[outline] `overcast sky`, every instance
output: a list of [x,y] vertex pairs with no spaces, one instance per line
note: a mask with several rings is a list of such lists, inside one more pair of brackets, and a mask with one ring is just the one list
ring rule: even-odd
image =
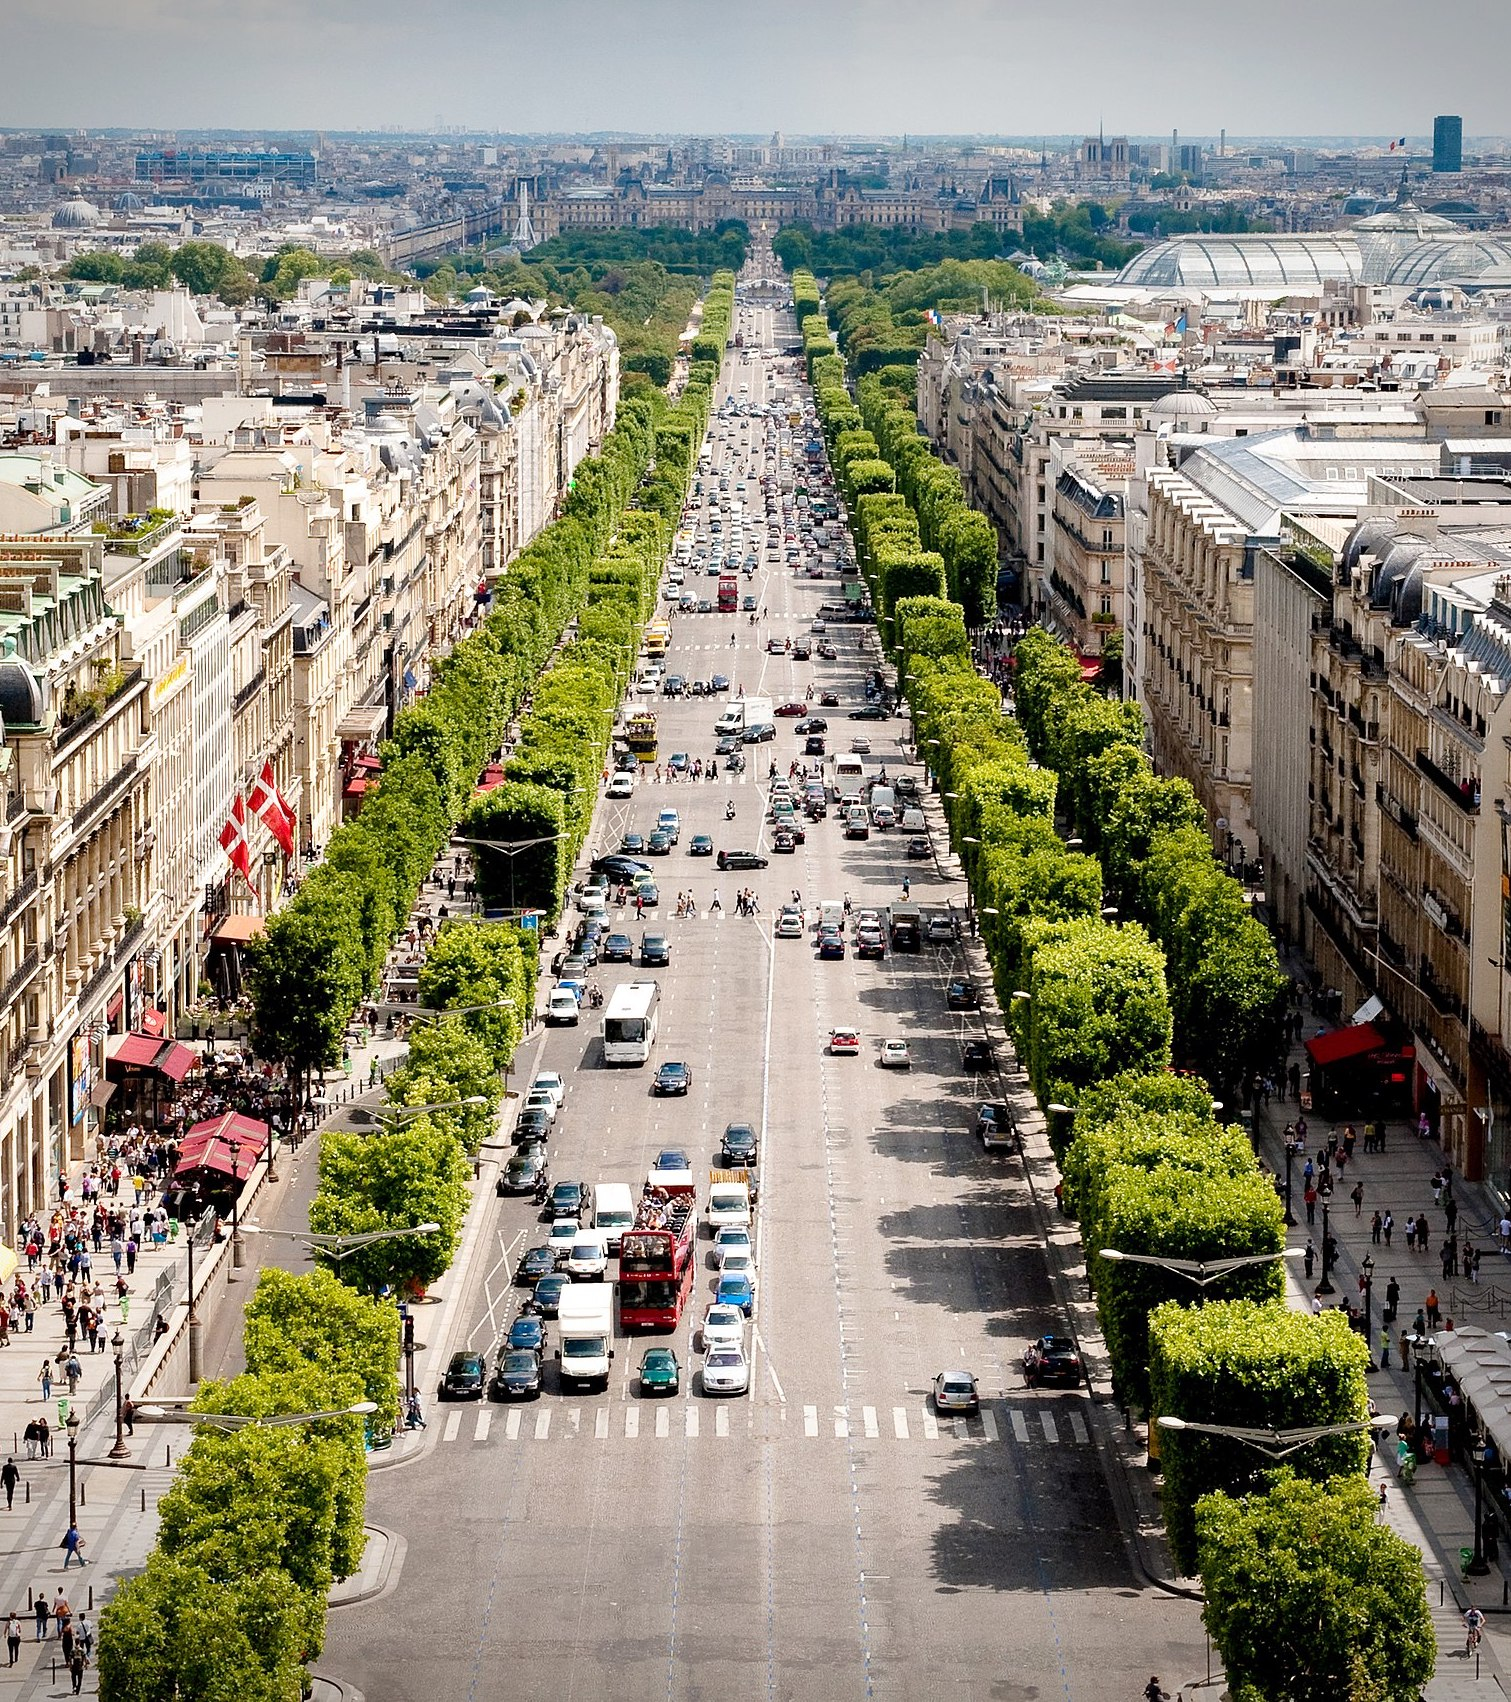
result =
[[1511,33],[1509,0],[1276,0],[1157,6],[1090,0],[1067,5],[1019,0],[770,0],[746,6],[699,0],[204,0],[3,0],[7,95],[0,117],[8,125],[432,130],[439,123],[502,131],[1040,134],[1089,133],[1184,134],[1423,136],[1436,112],[1462,113],[1468,136],[1509,130],[1500,84]]

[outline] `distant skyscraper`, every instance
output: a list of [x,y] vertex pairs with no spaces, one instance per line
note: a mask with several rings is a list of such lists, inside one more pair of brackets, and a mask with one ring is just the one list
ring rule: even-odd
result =
[[1433,139],[1433,171],[1443,173],[1459,173],[1462,169],[1462,118],[1455,115],[1441,115],[1434,118]]
[[527,180],[520,178],[517,184],[517,215],[512,236],[512,245],[526,253],[535,246],[537,241],[529,209],[529,190]]

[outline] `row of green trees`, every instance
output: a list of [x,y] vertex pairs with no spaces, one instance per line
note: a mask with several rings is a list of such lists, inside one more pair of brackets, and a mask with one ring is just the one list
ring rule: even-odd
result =
[[[98,1652],[100,1695],[108,1702],[162,1702],[185,1696],[204,1702],[299,1702],[305,1666],[323,1647],[326,1599],[333,1582],[353,1574],[362,1562],[367,1469],[363,1418],[348,1416],[289,1426],[199,1427],[160,1509],[159,1539],[143,1571],[125,1580],[101,1615]],[[245,1373],[229,1381],[203,1383],[192,1406],[198,1412],[252,1416],[337,1411],[367,1400],[391,1414],[398,1399],[399,1333],[395,1306],[357,1294],[324,1270],[298,1276],[272,1269],[264,1273],[245,1316]]]
[[[1190,1429],[1160,1432],[1159,1414],[1223,1426],[1363,1425],[1368,1347],[1337,1312],[1317,1318],[1287,1309],[1278,1257],[1285,1245],[1280,1203],[1242,1131],[1220,1125],[1208,1080],[1171,1069],[1178,1012],[1185,1044],[1240,1071],[1250,1060],[1239,1037],[1209,1036],[1191,982],[1211,986],[1180,928],[1202,922],[1203,952],[1260,959],[1263,1000],[1230,1021],[1259,1023],[1275,990],[1245,912],[1225,934],[1195,902],[1223,879],[1200,832],[1204,877],[1196,880],[1195,819],[1137,755],[1137,715],[1082,686],[1079,667],[1041,633],[1020,644],[1019,722],[1004,711],[999,691],[975,672],[964,614],[952,587],[888,597],[885,557],[873,541],[924,531],[889,451],[902,438],[898,387],[868,376],[852,402],[838,355],[820,352],[812,280],[797,275],[820,415],[840,476],[853,491],[859,561],[883,615],[883,633],[913,713],[916,738],[938,780],[999,992],[1062,1163],[1064,1205],[1079,1221],[1116,1389],[1147,1408],[1165,1468],[1164,1503],[1173,1555],[1183,1572],[1200,1572],[1207,1589],[1207,1622],[1223,1652],[1234,1697],[1311,1700],[1337,1695],[1414,1699],[1434,1666],[1433,1640],[1417,1552],[1374,1522],[1365,1480],[1369,1439],[1356,1427],[1299,1453],[1285,1474],[1240,1442]],[[1213,1261],[1255,1258],[1225,1279],[1221,1302],[1193,1306],[1205,1293],[1160,1261]],[[1349,1533],[1334,1553],[1307,1555],[1288,1572],[1270,1549],[1302,1528]],[[1370,1613],[1315,1612],[1311,1591],[1368,1608]],[[1062,797],[1086,848],[1069,847],[1056,827]],[[897,472],[897,491],[875,490],[875,465]]]
[[214,296],[228,306],[239,306],[255,298],[274,305],[295,295],[302,279],[324,277],[341,286],[359,277],[402,282],[402,276],[385,267],[376,252],[365,249],[340,258],[321,254],[294,244],[284,244],[254,272],[238,256],[218,243],[193,239],[174,248],[152,241],[140,243],[129,257],[111,250],[90,250],[76,256],[60,270],[62,276],[81,282],[115,283],[129,289],[165,289],[178,282],[196,295]]

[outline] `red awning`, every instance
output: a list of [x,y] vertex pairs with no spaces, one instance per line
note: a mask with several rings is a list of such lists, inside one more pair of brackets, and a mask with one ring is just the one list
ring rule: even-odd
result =
[[108,1022],[114,1021],[122,1009],[124,1001],[124,991],[117,993],[107,1005],[104,1019]]
[[175,1176],[196,1172],[212,1171],[237,1180],[244,1180],[251,1174],[259,1156],[244,1144],[233,1159],[228,1144],[216,1137],[206,1141],[202,1148],[186,1157],[182,1155],[175,1168]]
[[1093,682],[1098,678],[1102,670],[1101,660],[1088,658],[1080,658],[1080,670],[1083,681],[1088,683]]
[[163,1012],[155,1009],[149,1009],[142,1014],[139,1026],[140,1032],[160,1038],[164,1036],[166,1028],[166,1018]]
[[355,767],[365,770],[381,770],[383,765],[381,758],[374,754],[362,754],[355,759]]
[[158,1037],[141,1033],[132,1033],[121,1038],[118,1046],[107,1052],[107,1062],[125,1067],[151,1068],[164,1042]]
[[160,1073],[176,1083],[182,1081],[189,1071],[198,1065],[199,1059],[193,1050],[176,1042],[169,1042],[155,1062],[153,1067]]
[[215,1138],[234,1140],[260,1148],[267,1143],[267,1126],[260,1121],[241,1113],[227,1112],[218,1117],[199,1122],[188,1130],[180,1143],[181,1153],[193,1143]]
[[1360,1057],[1383,1047],[1386,1041],[1370,1023],[1333,1030],[1306,1041],[1306,1050],[1313,1064],[1320,1067]]
[[366,792],[368,781],[362,777],[354,777],[347,780],[343,788],[343,794],[347,796],[361,796]]

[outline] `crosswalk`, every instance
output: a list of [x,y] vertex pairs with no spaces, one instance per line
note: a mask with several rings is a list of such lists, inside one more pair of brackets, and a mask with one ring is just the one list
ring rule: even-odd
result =
[[745,1402],[701,1400],[639,1401],[620,1405],[568,1405],[550,1399],[505,1407],[450,1408],[446,1415],[439,1440],[449,1444],[598,1441],[712,1440],[750,1435],[758,1419],[772,1436],[817,1442],[855,1439],[895,1444],[965,1442],[1041,1448],[1090,1446],[1087,1419],[1074,1406],[1021,1408],[987,1401],[976,1415],[945,1415],[927,1405],[855,1406],[786,1405],[757,1409]]

